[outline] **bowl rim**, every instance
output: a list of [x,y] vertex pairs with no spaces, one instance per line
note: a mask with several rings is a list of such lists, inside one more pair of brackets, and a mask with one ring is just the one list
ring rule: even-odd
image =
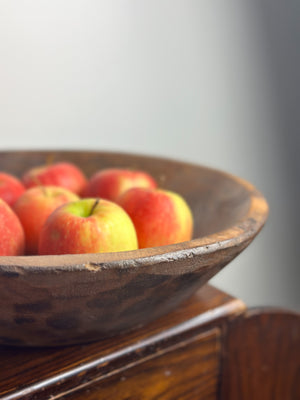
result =
[[[191,239],[191,240],[174,244],[120,252],[53,255],[0,256],[0,271],[8,272],[23,269],[27,271],[63,270],[64,271],[87,271],[94,272],[114,268],[122,268],[127,269],[175,259],[180,260],[193,257],[197,255],[205,255],[216,251],[230,248],[245,242],[250,242],[260,231],[263,227],[268,217],[269,211],[269,206],[264,196],[248,181],[222,170],[194,163],[174,160],[175,159],[128,153],[104,152],[98,152],[101,154],[113,155],[120,154],[130,156],[137,156],[174,162],[191,167],[196,167],[220,174],[234,181],[245,189],[249,194],[249,206],[247,211],[244,216],[237,221],[234,225],[221,231],[208,235]],[[62,150],[42,150],[42,152],[69,152]],[[19,153],[19,150],[2,151],[1,153]],[[31,153],[40,152],[39,150],[27,151],[20,151],[26,153]],[[75,150],[70,152],[83,152]]]

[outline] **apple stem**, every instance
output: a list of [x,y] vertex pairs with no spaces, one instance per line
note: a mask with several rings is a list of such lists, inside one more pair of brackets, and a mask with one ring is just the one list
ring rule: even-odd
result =
[[52,165],[54,163],[55,155],[53,153],[49,153],[51,154],[48,154],[46,158],[45,165],[48,166]]
[[48,193],[45,187],[45,185],[43,185],[38,177],[33,177],[33,181],[34,181],[36,185],[40,187],[46,197],[48,196]]
[[97,198],[94,203],[91,209],[90,214],[91,215],[92,215],[95,209],[99,203],[100,202],[100,198]]

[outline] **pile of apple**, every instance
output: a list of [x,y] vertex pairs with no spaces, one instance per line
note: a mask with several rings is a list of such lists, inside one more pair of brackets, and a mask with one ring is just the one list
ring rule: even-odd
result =
[[28,169],[21,179],[7,172],[0,172],[0,255],[42,255],[94,253],[124,251],[166,245],[191,240],[193,225],[192,213],[185,199],[177,193],[159,188],[155,179],[145,171],[113,168],[99,170],[89,178],[74,164],[67,162],[59,162]]

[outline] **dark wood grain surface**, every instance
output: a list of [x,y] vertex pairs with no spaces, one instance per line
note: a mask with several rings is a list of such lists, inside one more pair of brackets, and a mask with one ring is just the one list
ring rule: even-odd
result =
[[225,400],[300,400],[300,314],[290,312],[277,309],[261,308],[249,311],[229,325],[223,348],[222,386],[220,399]]
[[138,363],[132,364],[129,368],[121,369],[112,373],[104,379],[100,379],[92,385],[84,385],[75,392],[71,391],[62,395],[65,400],[80,400],[84,399],[93,400],[113,399],[148,400],[162,399],[167,400],[179,399],[184,400],[215,400],[217,395],[220,363],[220,350],[219,329],[212,329],[207,332],[185,340],[177,344],[161,350]]
[[[198,391],[197,380],[210,380],[209,388],[203,390],[204,399],[211,399],[216,390],[219,358],[220,334],[227,320],[234,318],[245,311],[244,303],[210,286],[205,286],[190,299],[174,311],[159,320],[129,334],[103,340],[87,345],[80,345],[56,348],[22,348],[0,347],[0,400],[25,399],[54,399],[73,394],[79,389],[85,393],[83,399],[109,398],[110,388],[117,385],[120,392],[129,393],[131,389],[129,384],[137,374],[140,387],[137,393],[142,393],[151,369],[156,376],[167,374],[164,381],[155,388],[148,382],[149,391],[153,390],[153,396],[149,394],[149,399],[159,398],[162,392],[168,393],[166,398],[170,400],[177,390],[182,392],[186,379],[190,380],[191,396]],[[120,395],[116,399],[136,398],[128,396]],[[190,372],[189,368],[192,362],[195,368]],[[105,393],[104,397],[99,396],[99,391]]]

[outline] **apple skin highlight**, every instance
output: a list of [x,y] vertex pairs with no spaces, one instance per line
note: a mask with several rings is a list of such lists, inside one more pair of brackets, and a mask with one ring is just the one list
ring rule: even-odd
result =
[[44,225],[40,235],[39,250],[39,255],[56,254],[73,254],[96,253],[136,250],[138,247],[136,232],[133,224],[127,213],[118,205],[108,200],[89,198],[66,204],[60,207],[51,214]]
[[57,208],[63,204],[80,199],[76,194],[64,188],[56,186],[37,186],[26,190],[19,198],[14,205],[13,209],[19,218],[23,227],[25,234],[26,249],[25,251],[27,255],[36,255],[38,252],[38,246],[40,233],[43,225],[50,214]]
[[113,201],[117,201],[118,197],[128,190],[134,187],[156,188],[157,184],[154,178],[144,171],[115,168],[107,168],[109,169],[104,169],[97,172],[90,178],[86,187],[83,193],[83,197],[99,197]]
[[1,238],[0,243],[0,256],[15,256],[24,255],[25,247],[25,236],[23,228],[18,218],[11,208],[4,200],[0,199],[0,234]]
[[24,193],[25,189],[25,188],[21,181],[16,177],[10,174],[4,172],[0,172],[0,198],[2,198],[9,206],[13,206],[13,205],[20,196]]
[[125,209],[131,218],[135,226],[138,238],[139,248],[153,247],[167,245],[186,241],[192,239],[193,227],[193,217],[190,208],[185,200],[178,194],[170,191],[158,189],[132,188],[123,194],[118,200],[118,204]]
[[49,165],[44,165],[32,168],[25,172],[22,178],[22,182],[26,188],[43,185],[51,185],[63,187],[73,192],[79,196],[85,188],[87,183],[87,179],[81,170],[75,165],[71,163],[67,162],[59,162]]

